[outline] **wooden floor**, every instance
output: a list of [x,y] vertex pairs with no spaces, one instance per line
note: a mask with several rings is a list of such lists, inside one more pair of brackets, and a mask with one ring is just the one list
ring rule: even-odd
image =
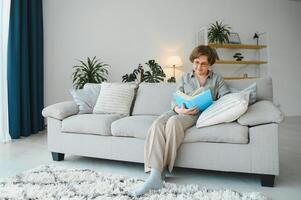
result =
[[[207,188],[218,188],[231,189],[244,192],[258,191],[273,199],[282,200],[301,200],[301,116],[299,117],[287,117],[284,122],[280,125],[279,132],[280,175],[275,179],[275,188],[261,187],[259,177],[253,175],[234,173],[229,173],[210,171],[179,168],[175,168],[172,174],[169,174],[166,181],[179,184],[198,184]],[[148,175],[143,172],[143,164],[115,161],[66,155],[65,161],[59,162],[53,162],[50,153],[47,149],[47,141],[46,134],[43,132],[38,134],[11,142],[7,144],[0,144],[0,177],[7,177],[12,176],[22,171],[36,167],[43,164],[50,164],[63,166],[73,168],[87,168],[106,173],[116,174],[145,179]]]

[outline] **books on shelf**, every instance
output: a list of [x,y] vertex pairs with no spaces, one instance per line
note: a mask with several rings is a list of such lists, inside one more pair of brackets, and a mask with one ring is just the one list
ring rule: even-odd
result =
[[173,98],[174,96],[175,101],[180,108],[183,104],[184,104],[187,109],[194,107],[198,107],[199,111],[203,111],[213,103],[213,101],[210,89],[204,90],[202,87],[194,91],[192,95],[188,95],[180,91],[177,91],[173,93]]

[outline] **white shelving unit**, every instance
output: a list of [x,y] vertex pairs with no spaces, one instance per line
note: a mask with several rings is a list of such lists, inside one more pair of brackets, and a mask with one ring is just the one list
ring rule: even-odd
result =
[[[267,43],[267,36],[266,34],[259,39],[262,44],[256,45],[255,40],[251,41],[255,44],[217,44],[208,42],[208,27],[202,27],[197,34],[197,45],[204,44],[216,49],[218,54],[220,58],[213,67],[215,71],[216,71],[223,75],[225,79],[241,79],[261,77],[267,76],[268,72],[268,56],[267,52],[268,48]],[[237,61],[232,57],[236,53],[241,53],[244,57],[241,61]]]

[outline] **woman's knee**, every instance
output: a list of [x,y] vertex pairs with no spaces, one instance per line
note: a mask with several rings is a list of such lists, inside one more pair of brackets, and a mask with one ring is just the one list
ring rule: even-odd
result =
[[179,120],[177,115],[173,115],[175,116],[172,116],[168,119],[167,124],[170,125],[175,126],[178,122],[179,124]]
[[181,128],[179,127],[180,123],[180,120],[176,117],[178,116],[172,116],[172,118],[171,116],[167,122],[166,126],[166,130],[167,134],[171,134],[175,131],[174,130]]
[[166,122],[164,122],[164,120],[160,118],[157,118],[152,124],[153,127],[159,127],[157,128],[161,127],[164,127]]
[[183,129],[179,118],[176,116],[174,116],[170,118],[167,122],[165,132],[167,138],[178,138],[179,136],[184,135]]

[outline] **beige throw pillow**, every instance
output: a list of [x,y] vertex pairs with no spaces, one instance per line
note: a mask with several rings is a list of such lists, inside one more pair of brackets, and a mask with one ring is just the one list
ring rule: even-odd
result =
[[93,113],[99,114],[103,113],[110,114],[115,113],[120,114],[129,115],[130,110],[131,106],[135,93],[135,89],[137,86],[136,84],[120,83],[102,83],[100,92],[95,106],[93,110]]

